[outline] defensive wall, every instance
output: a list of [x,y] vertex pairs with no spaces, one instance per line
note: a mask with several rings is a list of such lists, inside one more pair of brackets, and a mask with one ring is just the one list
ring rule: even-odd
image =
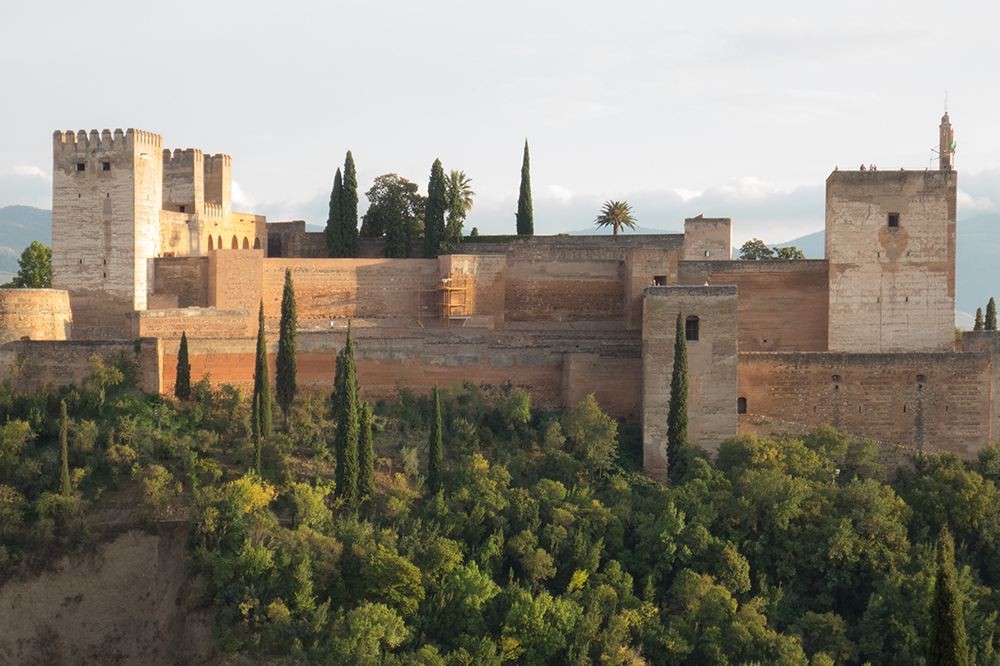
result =
[[994,379],[994,355],[982,352],[921,352],[876,354],[793,352],[752,352],[739,354],[739,398],[743,399],[748,413],[816,426],[825,423],[845,431],[890,443],[898,443],[928,451],[951,451],[969,458],[993,439],[990,427],[992,383]]
[[26,391],[33,391],[47,383],[57,386],[73,384],[80,385],[90,373],[90,356],[97,356],[107,365],[123,360],[134,364],[138,387],[149,393],[163,392],[163,342],[155,339],[127,340],[15,341],[0,345],[0,381],[10,379],[16,388]]
[[0,289],[0,345],[15,340],[67,340],[72,338],[72,314],[69,295],[65,290],[15,288],[17,289]]

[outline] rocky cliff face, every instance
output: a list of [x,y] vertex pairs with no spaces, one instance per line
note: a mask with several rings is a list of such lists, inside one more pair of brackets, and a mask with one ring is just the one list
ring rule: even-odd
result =
[[198,583],[191,578],[185,557],[185,531],[181,528],[155,535],[137,530],[128,531],[112,541],[98,545],[87,552],[61,558],[53,568],[33,578],[6,581],[0,588],[0,664],[44,664],[51,666],[66,664],[148,664],[152,666],[206,663],[213,651],[211,612],[203,609],[188,610],[187,606],[197,595]]

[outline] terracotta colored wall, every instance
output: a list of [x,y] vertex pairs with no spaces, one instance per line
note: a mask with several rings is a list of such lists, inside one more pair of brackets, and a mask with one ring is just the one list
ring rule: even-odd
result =
[[907,445],[926,451],[949,450],[970,458],[989,441],[990,389],[992,377],[991,356],[985,353],[920,353],[860,354],[832,353],[740,353],[739,358],[739,395],[746,398],[748,413],[796,421],[814,426],[825,423],[854,434]]
[[714,261],[680,262],[678,281],[683,284],[737,285],[739,304],[738,316],[739,343],[741,351],[825,351],[827,347],[828,315],[828,263],[824,260],[782,260],[742,261],[738,260],[725,262]]
[[619,261],[601,261],[552,263],[540,261],[516,261],[508,259],[505,293],[505,322],[547,322],[624,321],[624,264]]

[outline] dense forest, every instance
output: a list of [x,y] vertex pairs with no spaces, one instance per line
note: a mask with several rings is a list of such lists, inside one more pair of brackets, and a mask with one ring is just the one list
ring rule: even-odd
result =
[[301,392],[284,419],[276,410],[274,432],[255,450],[250,407],[241,389],[200,380],[184,402],[136,391],[132,361],[124,356],[114,365],[91,359],[91,375],[81,386],[39,386],[28,363],[0,388],[0,581],[42,568],[56,555],[103,537],[97,510],[107,498],[131,494],[148,529],[163,521],[186,521],[200,604],[216,608],[216,646],[255,664],[762,664],[915,664],[929,654],[934,619],[942,615],[934,587],[949,549],[938,546],[945,525],[954,539],[955,581],[971,664],[999,664],[997,627],[1000,604],[1000,447],[987,447],[972,465],[951,454],[918,455],[890,471],[880,464],[877,446],[822,427],[800,438],[742,436],[722,443],[716,456],[685,449],[682,476],[669,489],[641,475],[640,427],[610,420],[592,398],[562,414],[532,407],[529,387],[457,385],[438,391],[442,461],[427,474],[437,410],[434,398],[400,389],[397,396],[361,410],[361,440],[374,435],[374,488],[350,501],[336,489],[334,396]]

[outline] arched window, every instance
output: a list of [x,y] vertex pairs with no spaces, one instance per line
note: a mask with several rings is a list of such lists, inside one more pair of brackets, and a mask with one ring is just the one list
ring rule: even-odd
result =
[[211,251],[214,249],[214,240],[212,236],[208,236],[208,250]]
[[250,249],[250,246],[249,241],[247,237],[244,237],[242,244],[242,249]]
[[223,242],[220,234],[218,238],[217,243],[217,247],[219,250],[223,249]]
[[688,316],[685,323],[685,332],[686,340],[690,342],[693,341],[698,341],[699,337],[699,318],[696,316]]
[[261,249],[261,246],[259,237],[255,237],[253,249]]
[[239,249],[239,242],[238,237],[234,235],[231,242],[231,249],[236,250],[234,249]]

